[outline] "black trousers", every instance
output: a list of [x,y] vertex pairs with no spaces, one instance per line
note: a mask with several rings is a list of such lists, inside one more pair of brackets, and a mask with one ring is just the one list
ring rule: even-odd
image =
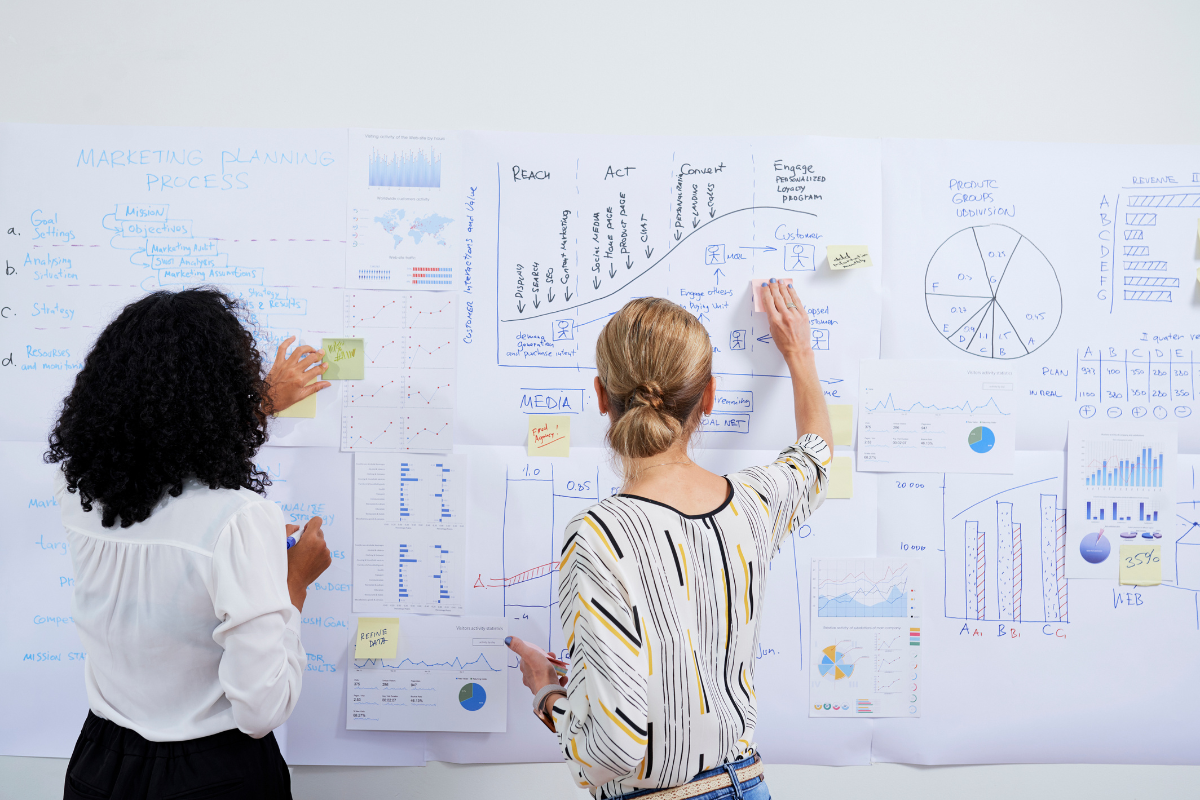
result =
[[136,733],[89,713],[68,764],[63,800],[95,800],[100,797],[115,800],[200,800],[210,798],[234,800],[291,800],[290,776],[273,733],[261,739],[254,739],[235,729],[193,740],[177,742],[151,742]]

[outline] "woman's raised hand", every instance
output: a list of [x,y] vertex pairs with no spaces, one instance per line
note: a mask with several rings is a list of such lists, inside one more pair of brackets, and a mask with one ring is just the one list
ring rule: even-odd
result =
[[269,413],[279,413],[306,397],[332,385],[329,381],[316,381],[330,366],[319,361],[325,352],[306,345],[297,348],[288,356],[287,349],[297,338],[293,336],[283,341],[278,347],[275,361],[267,377],[269,395],[264,409]]
[[791,284],[785,285],[773,278],[768,283],[764,283],[763,300],[768,315],[771,336],[777,347],[789,363],[796,356],[811,353],[810,334],[810,322],[802,302]]

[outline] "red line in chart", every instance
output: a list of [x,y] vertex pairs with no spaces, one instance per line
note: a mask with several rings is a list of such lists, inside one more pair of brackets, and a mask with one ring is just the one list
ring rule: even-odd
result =
[[410,446],[417,438],[423,434],[430,434],[435,437],[439,437],[444,430],[449,427],[449,423],[445,423],[439,430],[432,432],[425,428],[408,437],[408,442]]
[[[419,391],[416,392],[417,396],[427,404],[431,404],[433,400],[442,389],[449,388],[449,384],[442,386],[436,386],[432,394],[431,394],[426,398],[423,392]],[[407,396],[410,400],[414,396],[411,392]]]
[[395,339],[380,346],[379,350],[376,351],[374,355],[370,357],[370,362],[373,366],[379,358],[379,357],[388,346],[396,344]]
[[415,325],[422,317],[427,317],[432,318],[439,315],[442,315],[453,308],[453,301],[449,301],[443,305],[443,307],[435,311],[416,310],[410,303],[409,310],[410,314],[415,311],[415,317],[411,317],[414,323],[409,325],[410,331]]
[[[357,327],[365,323],[368,319],[373,320],[377,318],[377,316],[397,304],[398,300],[391,300],[369,315],[360,316],[357,322],[353,323],[350,327]],[[357,307],[352,305],[350,309],[354,309]]]
[[412,355],[407,366],[411,369],[417,357],[421,351],[428,355],[433,356],[445,346],[449,346],[452,342],[446,342],[445,345],[440,345],[431,351],[425,349],[422,345],[418,345]]
[[546,576],[559,570],[559,561],[551,561],[523,571],[506,578],[490,578],[494,585],[511,586],[531,580]]
[[[360,435],[355,439],[360,442],[365,440],[367,445],[373,445],[376,441],[389,432],[394,422],[389,422],[388,427],[387,427],[372,439],[368,439]],[[354,446],[353,443],[349,446],[352,448]],[[352,442],[356,440],[352,439]]]
[[354,402],[355,398],[366,399],[373,399],[385,389],[395,384],[395,380],[391,380],[380,385],[376,388],[371,389],[369,393],[366,391],[358,391],[350,398],[350,402]]

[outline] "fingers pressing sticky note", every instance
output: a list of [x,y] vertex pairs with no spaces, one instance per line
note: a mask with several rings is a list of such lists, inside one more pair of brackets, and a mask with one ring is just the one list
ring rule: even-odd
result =
[[[753,296],[753,308],[754,312],[763,312],[767,310],[765,303],[770,301],[770,293],[771,289],[767,286],[763,287],[764,280],[750,280],[751,288]],[[793,282],[791,278],[784,278],[778,280],[782,287],[790,286]]]
[[399,626],[399,618],[381,618],[359,617],[354,654],[354,659],[395,659],[397,651]]
[[360,338],[324,338],[321,345],[325,352],[323,362],[330,365],[323,377],[324,380],[364,380],[365,361],[364,340]]
[[828,499],[850,499],[853,495],[853,474],[852,457],[833,457],[829,473],[829,478],[826,490]]
[[868,247],[864,245],[828,245],[827,250],[827,257],[831,270],[839,270],[852,269],[873,266],[868,251]]
[[830,415],[833,437],[833,444],[837,446],[848,446],[852,445],[853,427],[853,404],[828,404],[828,410]]
[[565,415],[528,415],[528,426],[527,453],[530,456],[549,456],[568,457],[570,453],[570,417]]
[[1130,585],[1145,586],[1160,585],[1162,581],[1160,553],[1161,545],[1120,545],[1119,585]]

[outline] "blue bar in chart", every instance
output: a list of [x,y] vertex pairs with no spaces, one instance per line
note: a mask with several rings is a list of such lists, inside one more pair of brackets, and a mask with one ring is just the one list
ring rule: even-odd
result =
[[1163,454],[1154,455],[1151,448],[1143,448],[1140,456],[1134,460],[1123,459],[1116,462],[1110,470],[1108,460],[1101,461],[1101,466],[1085,479],[1086,486],[1135,487],[1158,488],[1163,486]]
[[389,155],[373,148],[368,164],[369,186],[388,187],[440,188],[442,160],[440,155],[420,149]]

